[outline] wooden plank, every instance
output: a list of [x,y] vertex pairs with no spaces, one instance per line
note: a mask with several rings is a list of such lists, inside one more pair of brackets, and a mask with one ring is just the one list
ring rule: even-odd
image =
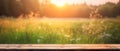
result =
[[120,44],[0,44],[0,49],[120,49]]

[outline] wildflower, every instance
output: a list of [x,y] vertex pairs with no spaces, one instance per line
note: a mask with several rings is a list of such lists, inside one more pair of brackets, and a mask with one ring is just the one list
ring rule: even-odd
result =
[[40,43],[40,39],[37,39],[37,42]]
[[103,36],[107,37],[111,37],[111,35],[110,34],[106,34]]
[[41,29],[41,26],[39,26],[38,29]]
[[103,38],[106,37],[111,37],[111,35],[109,34],[105,34],[99,37]]
[[65,35],[65,37],[70,37],[70,35]]
[[76,41],[80,41],[81,39],[82,38],[77,38]]

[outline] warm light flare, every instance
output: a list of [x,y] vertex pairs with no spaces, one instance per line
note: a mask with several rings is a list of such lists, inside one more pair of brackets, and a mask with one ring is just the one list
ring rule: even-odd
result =
[[62,3],[54,3],[58,6],[64,6],[66,4]]
[[63,0],[51,0],[51,3],[57,6],[61,6],[60,7],[65,5],[67,3]]
[[66,4],[72,5],[73,4],[81,4],[85,3],[89,5],[98,5],[103,4],[107,2],[119,3],[118,2],[120,1],[118,0],[39,0],[41,4],[42,3],[46,3],[46,1],[51,3],[57,6],[64,6]]

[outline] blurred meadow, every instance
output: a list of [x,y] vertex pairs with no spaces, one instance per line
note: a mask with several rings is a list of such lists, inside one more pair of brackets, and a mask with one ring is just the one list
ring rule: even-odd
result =
[[0,0],[0,44],[120,44],[120,0]]
[[119,44],[120,42],[120,23],[119,19],[108,19],[110,18],[102,19],[74,19],[76,18],[72,19],[70,18],[64,19],[66,18],[62,19],[52,18],[34,19],[36,18],[30,19],[22,19],[6,18],[1,18],[0,21],[0,44]]

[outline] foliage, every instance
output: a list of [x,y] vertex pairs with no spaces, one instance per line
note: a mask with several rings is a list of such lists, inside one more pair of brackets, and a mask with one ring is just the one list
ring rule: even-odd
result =
[[119,9],[120,11],[120,3],[116,4],[108,2],[108,3],[105,4],[100,6],[97,8],[100,14],[104,16],[105,17],[112,17],[113,18],[119,16],[120,14]]
[[[118,16],[120,16],[120,2],[117,3],[117,4],[109,2],[101,5],[99,6],[95,6],[87,5],[86,3],[80,4],[76,4],[70,5],[66,4],[66,5],[62,7],[58,7],[53,4],[51,4],[49,0],[45,0],[42,4],[42,2],[39,2],[39,0],[0,0],[0,16],[6,16],[11,17],[11,16],[16,18],[17,17],[21,16],[23,17],[27,17],[28,14],[29,16],[32,12],[33,17],[37,16],[38,17],[44,17],[44,16],[52,18],[56,17],[59,18],[74,18],[72,17],[79,18],[90,18],[88,17],[92,18],[97,17],[102,18],[100,17],[104,18],[105,17],[114,18]],[[96,10],[99,12],[95,13],[93,12],[96,12]]]
[[38,13],[39,13],[39,6],[38,8],[39,4],[38,0],[0,0],[0,15],[8,16],[12,16],[16,17],[21,15],[21,14],[25,15],[31,13],[31,12]]

